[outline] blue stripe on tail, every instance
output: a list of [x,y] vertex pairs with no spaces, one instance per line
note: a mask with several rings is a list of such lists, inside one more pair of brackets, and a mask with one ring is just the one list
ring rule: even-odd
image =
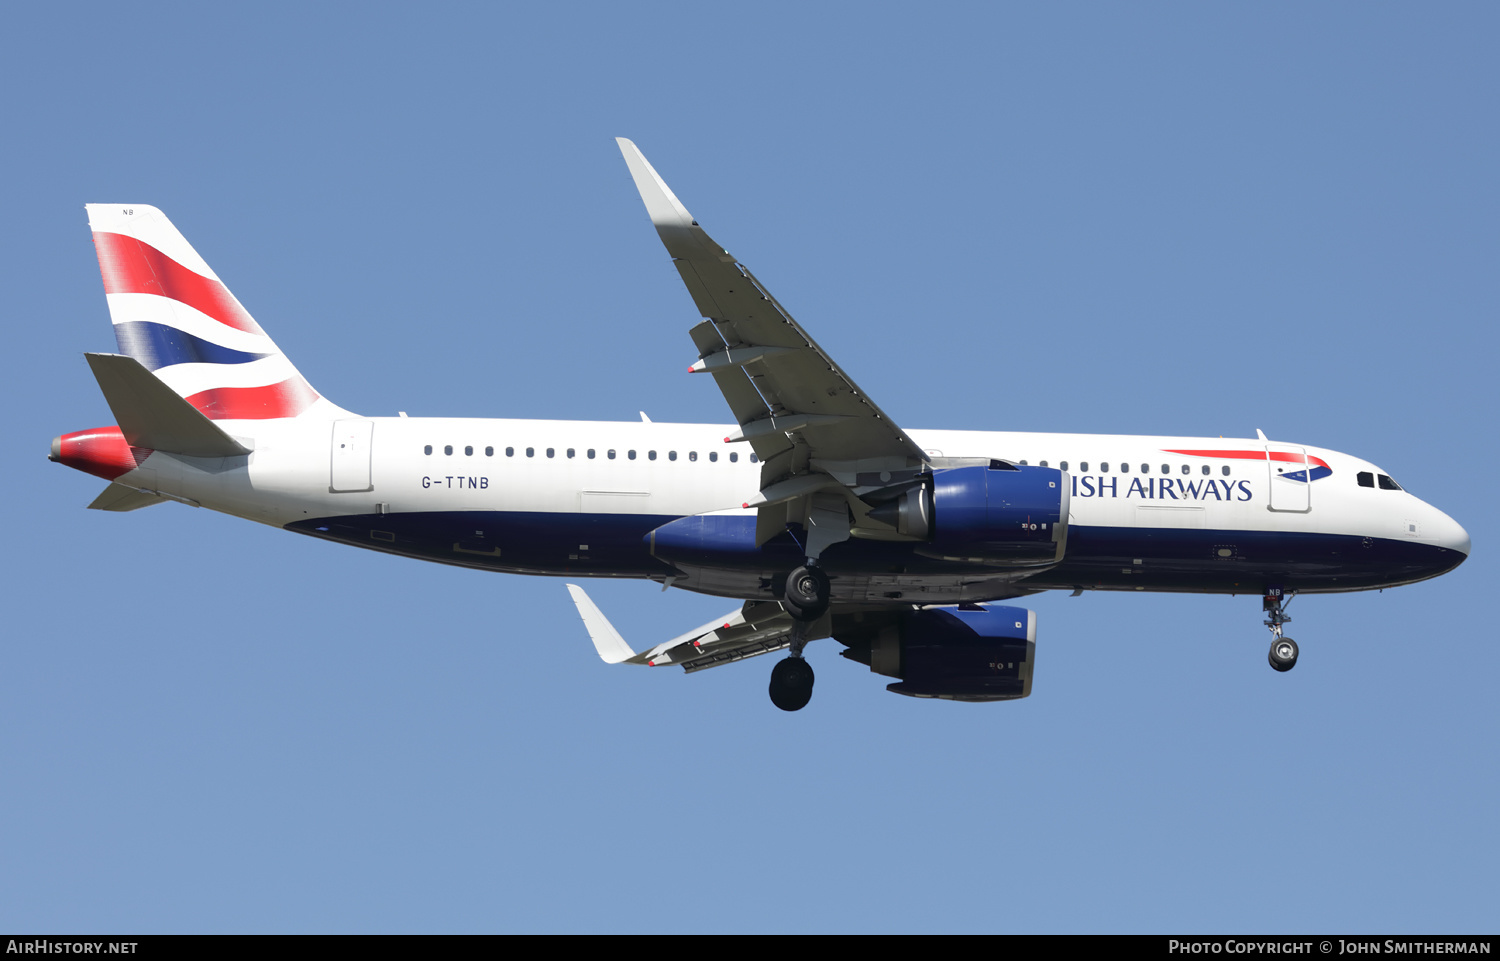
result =
[[254,353],[230,349],[166,325],[141,321],[114,324],[117,342],[121,352],[136,359],[150,371],[183,363],[241,364],[274,355],[270,353]]

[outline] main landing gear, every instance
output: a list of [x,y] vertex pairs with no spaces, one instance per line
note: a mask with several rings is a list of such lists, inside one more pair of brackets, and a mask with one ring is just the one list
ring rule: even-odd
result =
[[1293,594],[1284,592],[1279,588],[1270,588],[1263,599],[1263,609],[1268,616],[1264,623],[1272,631],[1273,638],[1268,657],[1268,662],[1273,669],[1279,672],[1289,671],[1296,665],[1299,652],[1296,642],[1289,637],[1284,637],[1282,633],[1282,625],[1289,622],[1290,618],[1283,612],[1289,604]]
[[797,711],[809,704],[815,679],[813,670],[803,657],[808,625],[823,615],[829,608],[831,589],[827,575],[815,565],[807,564],[797,568],[788,576],[783,597],[783,607],[793,620],[788,657],[777,663],[772,672],[769,687],[769,694],[773,704],[783,711]]
[[784,593],[784,607],[795,620],[813,622],[829,608],[831,587],[827,575],[817,566],[805,565],[797,568],[787,577]]
[[769,692],[772,703],[781,710],[790,712],[799,710],[809,704],[815,679],[813,670],[799,652],[778,662],[772,670]]
[[773,705],[785,711],[801,710],[810,701],[814,679],[813,671],[802,656],[810,625],[826,614],[830,606],[831,588],[829,578],[818,565],[820,556],[826,548],[849,539],[851,535],[851,518],[846,500],[838,494],[820,493],[810,496],[804,528],[805,536],[803,543],[805,561],[788,575],[782,594],[782,607],[793,618],[789,645],[789,657],[777,664],[772,673],[769,690]]

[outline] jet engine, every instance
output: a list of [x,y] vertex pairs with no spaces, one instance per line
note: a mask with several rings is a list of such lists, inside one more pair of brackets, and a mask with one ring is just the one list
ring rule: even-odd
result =
[[1036,613],[1020,607],[975,604],[954,607],[864,612],[834,617],[833,636],[847,647],[842,656],[867,664],[873,672],[901,679],[886,689],[907,696],[969,701],[996,701],[1023,698],[1031,693],[1036,627]]
[[1065,548],[1069,497],[1062,470],[1040,467],[1018,466],[997,460],[988,465],[937,470],[930,475],[930,483],[914,486],[872,509],[869,516],[893,526],[900,533],[928,541],[917,553],[946,560],[1014,566],[1041,566],[1061,562]]

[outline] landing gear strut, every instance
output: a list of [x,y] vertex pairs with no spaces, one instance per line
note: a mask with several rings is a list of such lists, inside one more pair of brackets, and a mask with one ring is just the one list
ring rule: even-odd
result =
[[792,619],[788,657],[774,666],[768,690],[773,704],[783,711],[798,711],[810,702],[815,674],[802,655],[810,626],[828,612],[831,598],[831,585],[828,577],[818,565],[818,559],[827,547],[848,540],[851,532],[849,508],[842,496],[820,492],[809,500],[804,545],[806,561],[788,574],[783,591],[782,606]]
[[1279,672],[1289,671],[1296,665],[1299,652],[1296,642],[1289,637],[1283,637],[1282,625],[1289,622],[1290,618],[1283,612],[1289,604],[1293,594],[1284,592],[1279,588],[1270,588],[1263,599],[1263,609],[1268,616],[1264,623],[1271,631],[1273,638],[1268,657],[1268,662],[1273,669]]
[[777,663],[772,672],[769,688],[770,697],[774,705],[783,711],[798,711],[810,702],[814,681],[814,672],[803,656],[808,626],[826,612],[829,606],[831,588],[827,575],[817,567],[810,563],[798,567],[788,576],[783,597],[783,606],[793,620],[789,644],[789,657]]

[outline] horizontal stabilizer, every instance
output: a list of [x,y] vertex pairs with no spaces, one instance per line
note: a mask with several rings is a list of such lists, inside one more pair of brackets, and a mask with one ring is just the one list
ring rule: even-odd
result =
[[226,457],[248,454],[249,450],[228,435],[195,407],[160,380],[133,357],[114,354],[87,353],[86,357],[122,433],[130,446],[198,457]]
[[111,483],[88,505],[88,509],[92,509],[118,512],[131,511],[157,504],[164,503],[166,499],[152,492],[139,490],[120,484]]

